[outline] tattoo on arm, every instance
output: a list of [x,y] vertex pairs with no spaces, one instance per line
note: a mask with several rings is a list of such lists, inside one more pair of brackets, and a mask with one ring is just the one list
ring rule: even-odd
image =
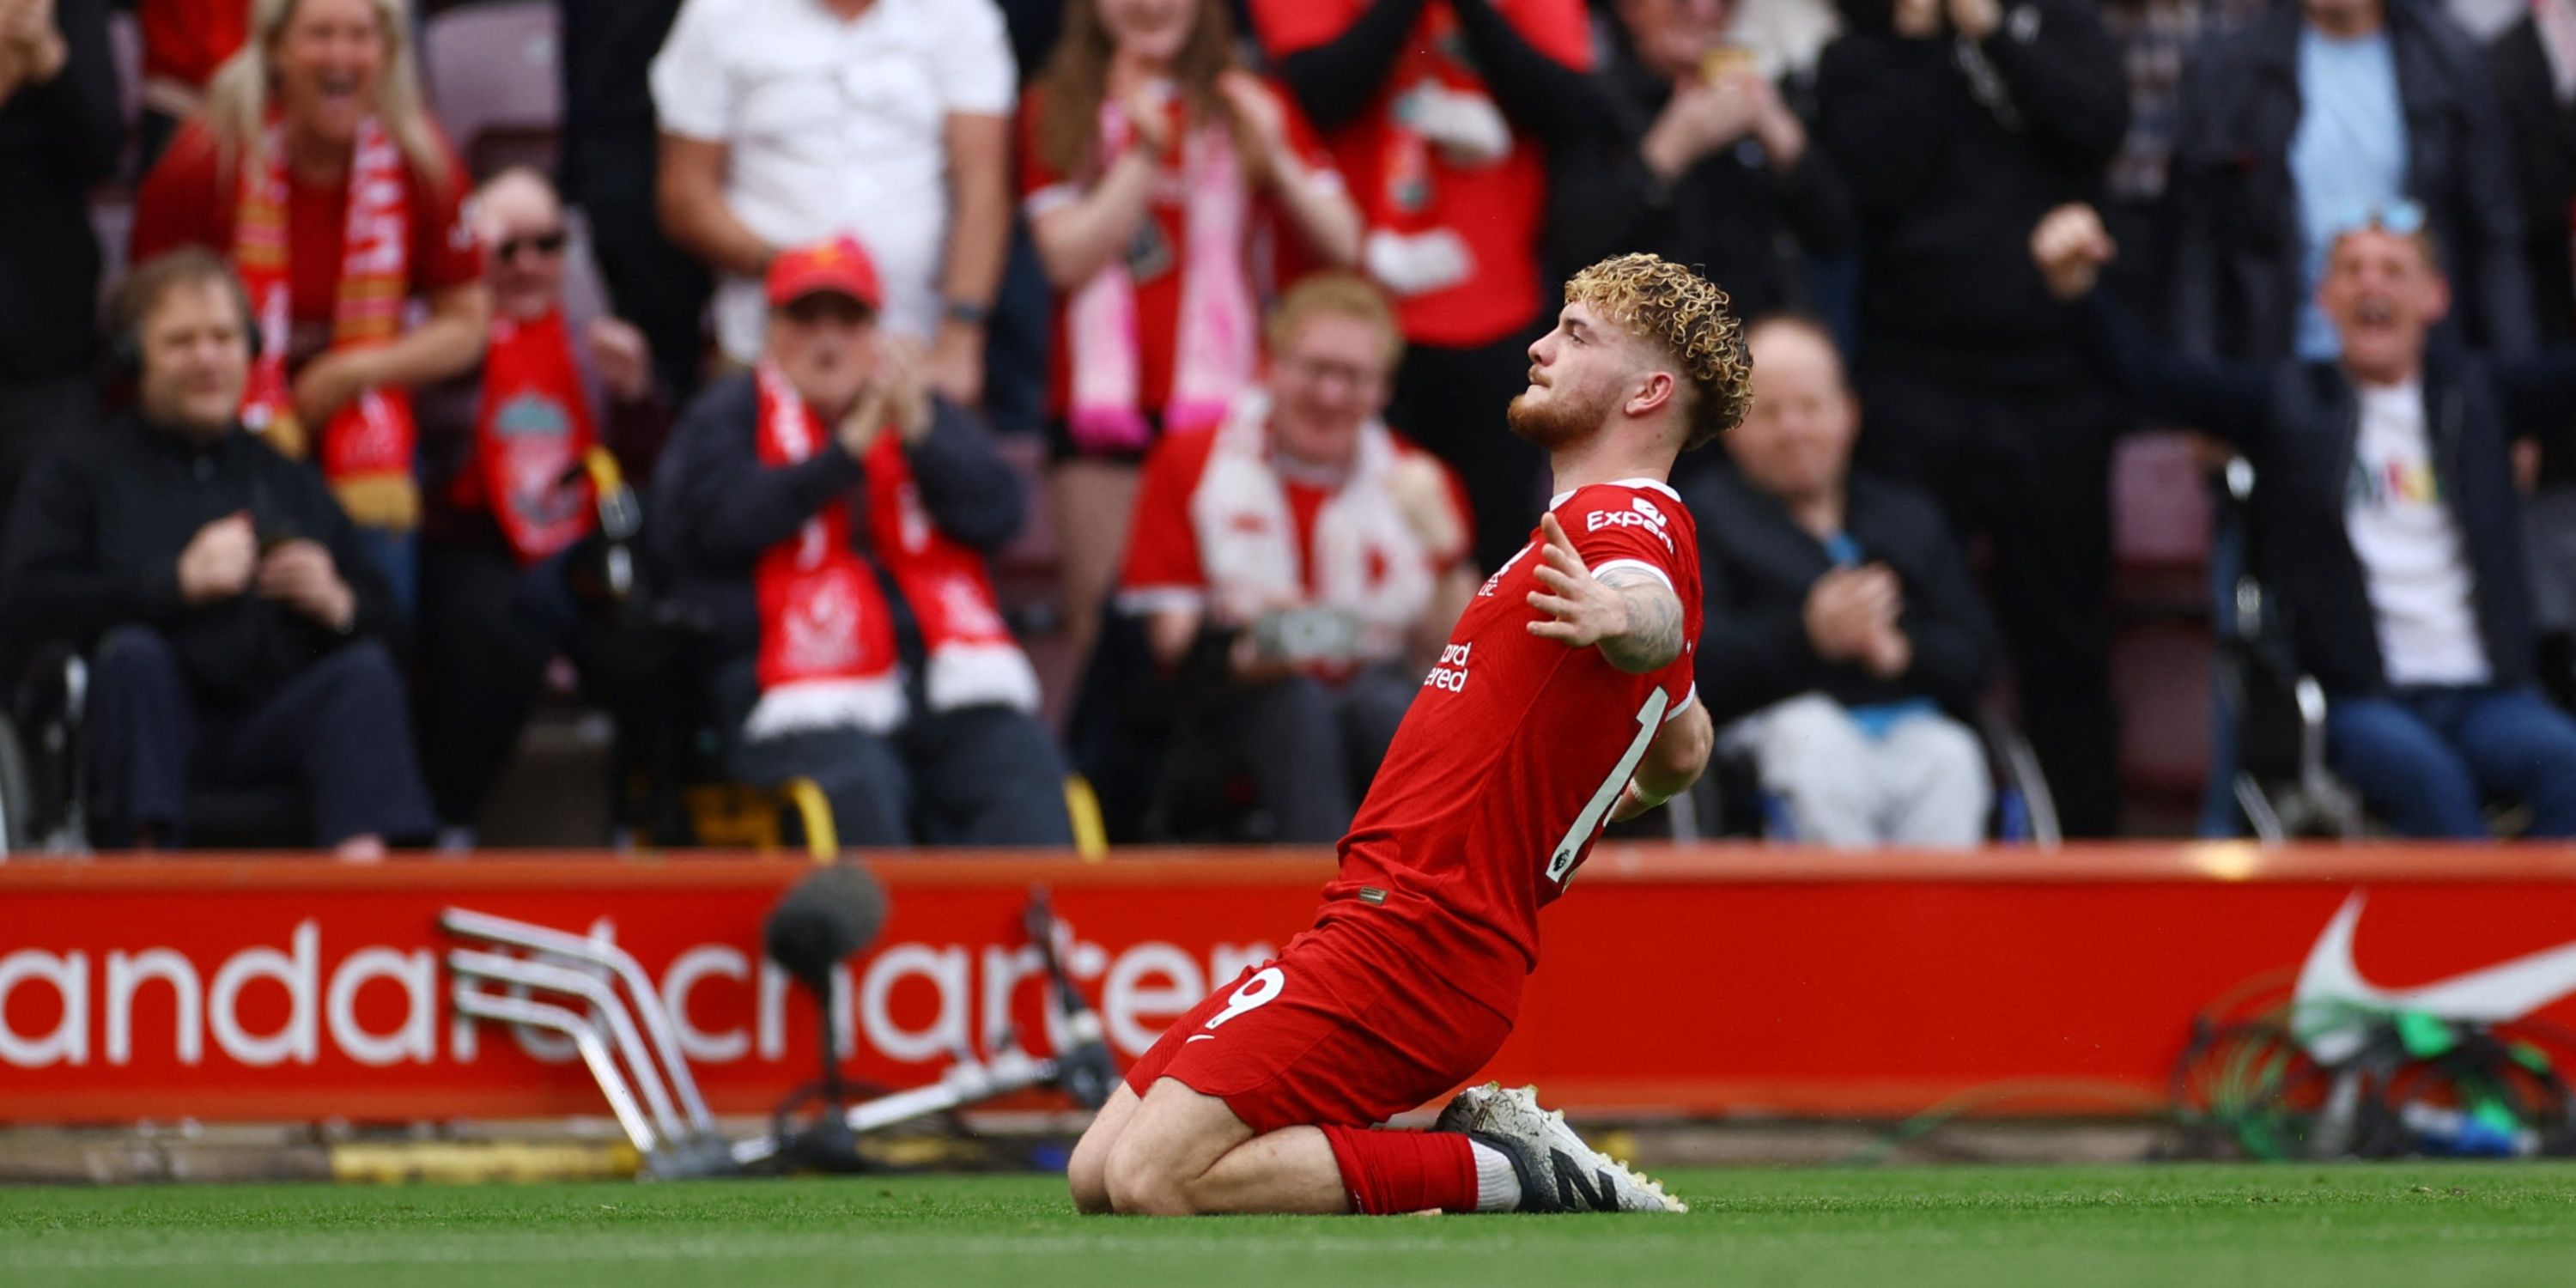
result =
[[1601,640],[1599,647],[1606,659],[1621,670],[1636,675],[1658,670],[1671,662],[1682,653],[1682,607],[1674,591],[1659,578],[1635,569],[1614,569],[1599,579],[1602,584],[1618,591],[1627,611],[1628,625],[1624,632]]

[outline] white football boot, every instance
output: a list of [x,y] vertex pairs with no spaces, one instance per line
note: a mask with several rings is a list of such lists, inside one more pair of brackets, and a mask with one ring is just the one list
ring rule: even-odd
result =
[[1434,1130],[1462,1132],[1503,1143],[1516,1155],[1523,1182],[1523,1212],[1625,1211],[1687,1213],[1687,1205],[1667,1195],[1660,1185],[1587,1145],[1558,1112],[1540,1108],[1533,1087],[1504,1090],[1495,1082],[1461,1091],[1442,1111]]

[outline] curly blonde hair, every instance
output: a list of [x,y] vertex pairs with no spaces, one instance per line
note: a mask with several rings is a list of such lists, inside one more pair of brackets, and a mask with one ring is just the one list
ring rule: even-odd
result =
[[1565,303],[1583,303],[1601,318],[1665,350],[1680,366],[1690,388],[1689,429],[1682,449],[1698,448],[1741,422],[1751,403],[1751,361],[1745,345],[1741,321],[1733,314],[1727,294],[1696,271],[1649,253],[1630,253],[1600,261],[1575,274],[1564,286]]

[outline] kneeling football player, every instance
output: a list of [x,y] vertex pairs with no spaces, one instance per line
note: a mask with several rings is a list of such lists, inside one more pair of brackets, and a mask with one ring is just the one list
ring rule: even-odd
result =
[[1548,452],[1557,493],[1527,544],[1479,590],[1412,705],[1349,833],[1315,927],[1177,1020],[1133,1069],[1078,1144],[1068,1172],[1081,1211],[1143,1214],[1683,1210],[1657,1186],[1589,1147],[1527,1089],[1462,1091],[1428,1132],[1373,1129],[1470,1078],[1509,1035],[1536,952],[1536,911],[1561,894],[1607,820],[1636,816],[1690,786],[1705,766],[1713,735],[1692,683],[1701,598],[1694,522],[1666,481],[1675,459],[1739,422],[1748,404],[1749,363],[1725,294],[1694,272],[1647,254],[1596,263],[1569,281],[1557,326],[1531,346],[1529,384],[1507,410],[1511,430]]

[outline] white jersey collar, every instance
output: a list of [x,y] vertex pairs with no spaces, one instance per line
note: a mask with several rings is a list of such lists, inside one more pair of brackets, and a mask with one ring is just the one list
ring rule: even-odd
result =
[[[1661,480],[1643,477],[1637,477],[1612,481],[1599,485],[1651,490],[1660,493],[1677,502],[1681,501],[1677,491]],[[1547,508],[1551,511],[1562,505],[1574,495],[1574,490],[1557,493],[1552,497]]]

